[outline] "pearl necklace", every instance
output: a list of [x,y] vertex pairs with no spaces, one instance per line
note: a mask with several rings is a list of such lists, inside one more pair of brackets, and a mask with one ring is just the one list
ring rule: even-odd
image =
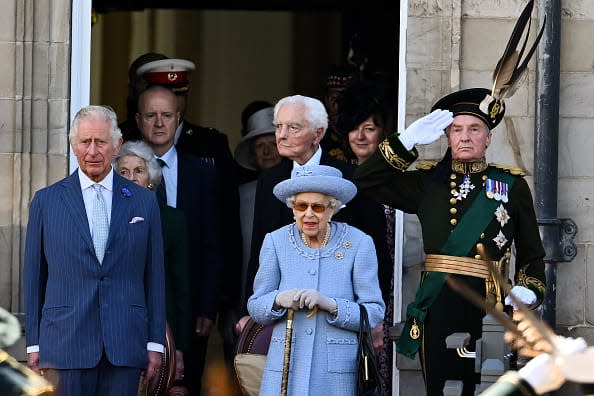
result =
[[[329,240],[331,227],[330,222],[329,222],[326,227],[326,232],[324,237],[321,243],[320,248],[322,248],[326,246]],[[310,247],[310,245],[305,234],[301,231],[301,238],[304,244],[308,247]]]

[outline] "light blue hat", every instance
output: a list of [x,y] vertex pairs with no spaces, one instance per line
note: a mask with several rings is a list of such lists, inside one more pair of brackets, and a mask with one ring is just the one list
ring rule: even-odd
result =
[[350,181],[343,178],[341,171],[333,167],[322,165],[316,165],[312,166],[296,167],[291,171],[291,178],[278,183],[273,190],[274,195],[283,202],[293,195],[300,193],[307,192],[321,193],[335,198],[345,204],[354,198],[357,192],[356,186]]

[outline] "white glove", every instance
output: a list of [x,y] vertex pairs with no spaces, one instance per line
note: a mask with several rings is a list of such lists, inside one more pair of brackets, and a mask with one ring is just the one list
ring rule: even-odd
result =
[[437,109],[431,113],[416,120],[410,125],[399,136],[399,140],[409,152],[416,144],[429,144],[440,138],[444,134],[444,129],[452,123],[453,119],[453,113],[447,110],[443,110]]
[[296,294],[294,298],[298,303],[300,308],[306,307],[310,309],[317,305],[319,309],[326,311],[332,314],[336,314],[337,310],[337,304],[335,300],[331,298],[327,297],[314,289],[303,289]]
[[[510,293],[514,295],[521,302],[526,305],[530,305],[536,302],[537,297],[535,293],[531,290],[525,287],[521,286],[515,286],[511,289]],[[505,305],[512,306],[514,310],[518,310],[519,307],[515,304],[510,296],[506,296],[505,301]]]
[[297,301],[298,300],[294,298],[298,291],[296,288],[291,289],[283,291],[278,293],[275,298],[275,304],[281,307],[289,309],[293,309],[295,310],[299,308]]
[[552,356],[548,354],[541,354],[530,361],[521,369],[519,371],[519,376],[532,386],[533,390],[540,395],[559,388],[565,382],[565,378]]
[[0,307],[0,348],[5,348],[14,344],[20,337],[21,333],[21,329],[20,324],[17,318],[7,311]]

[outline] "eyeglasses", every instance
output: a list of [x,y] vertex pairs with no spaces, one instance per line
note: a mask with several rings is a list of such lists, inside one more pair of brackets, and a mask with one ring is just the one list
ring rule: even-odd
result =
[[298,211],[301,212],[307,211],[308,207],[311,207],[312,211],[316,213],[322,213],[330,206],[317,203],[311,203],[311,204],[304,202],[295,202],[293,208]]

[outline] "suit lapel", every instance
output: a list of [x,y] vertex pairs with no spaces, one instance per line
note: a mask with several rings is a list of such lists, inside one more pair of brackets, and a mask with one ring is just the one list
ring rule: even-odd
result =
[[129,181],[115,173],[114,172],[113,179],[112,206],[111,209],[111,218],[107,243],[105,248],[108,248],[114,239],[118,229],[122,226],[122,224],[128,220],[126,216],[130,203],[130,198],[123,195],[122,190],[126,185],[130,183]]
[[71,174],[68,178],[64,179],[61,184],[64,189],[63,192],[62,197],[68,209],[68,213],[73,217],[73,222],[90,247],[94,249],[89,227],[89,221],[87,218],[86,211],[83,200],[82,193],[77,170]]

